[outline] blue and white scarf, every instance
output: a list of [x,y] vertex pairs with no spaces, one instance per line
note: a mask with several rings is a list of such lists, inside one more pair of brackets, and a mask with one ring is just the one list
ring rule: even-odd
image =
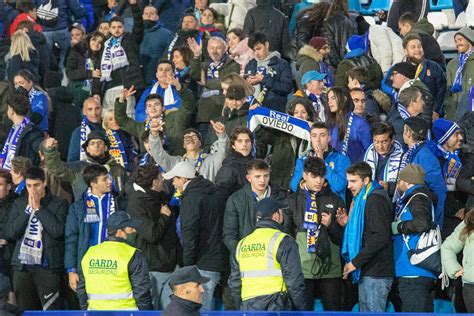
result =
[[84,117],[81,122],[80,129],[80,160],[82,161],[87,159],[87,155],[83,147],[83,146],[87,140],[87,137],[91,131],[91,127],[90,129],[88,118]]
[[176,69],[175,72],[175,77],[180,80],[181,80],[189,74],[190,67],[188,66],[187,65],[184,69],[180,70]]
[[0,167],[7,170],[11,170],[11,162],[15,155],[18,143],[19,138],[23,130],[30,122],[29,118],[25,117],[20,125],[18,129],[11,128],[7,140],[4,145],[1,153],[0,154]]
[[472,86],[470,90],[470,105],[471,111],[474,111],[474,86]]
[[[84,204],[85,212],[84,223],[97,223],[101,221],[100,207],[96,205],[97,198],[92,195],[90,186],[85,193],[84,191]],[[102,201],[105,201],[105,205],[102,206],[105,207],[105,213],[107,218],[116,211],[116,206],[115,199],[112,193],[108,191],[102,199]]]
[[106,135],[109,141],[109,152],[110,156],[114,158],[116,162],[126,169],[128,169],[129,165],[129,164],[124,144],[119,135],[116,131],[109,129],[106,130]]
[[316,113],[316,117],[322,122],[326,122],[326,118],[325,109],[322,102],[321,98],[312,93],[307,90],[306,93],[306,94],[312,103],[314,109]]
[[253,196],[256,201],[258,202],[266,198],[271,196],[271,188],[269,185],[263,195],[263,197],[259,197],[258,194],[252,191]]
[[[386,182],[395,182],[397,181],[400,164],[403,154],[403,147],[399,142],[395,140],[392,145],[392,148],[389,154],[388,160],[383,170],[383,175],[382,180]],[[363,160],[369,164],[373,172],[372,176],[372,180],[376,181],[375,180],[376,175],[375,171],[376,171],[380,156],[375,149],[374,144],[371,144],[367,149]]]
[[[206,154],[201,151],[200,150],[198,157],[195,161],[195,168],[197,173],[199,173],[202,166],[203,161],[207,156]],[[186,154],[182,156],[184,161],[188,161],[190,160],[189,157],[188,158]]]
[[248,116],[248,127],[252,132],[260,125],[270,128],[279,130],[301,139],[308,141],[310,146],[311,142],[310,131],[310,123],[287,114],[264,107],[258,107],[253,110],[250,110]]
[[[354,199],[354,206],[350,212],[348,221],[346,225],[341,248],[341,254],[346,262],[351,262],[359,253],[362,247],[362,243],[364,231],[364,215],[366,203],[369,196],[374,190],[380,187],[377,182],[370,182],[360,191]],[[361,271],[360,268],[352,272],[352,277],[353,283],[358,283],[361,276]]]
[[334,78],[332,73],[328,65],[325,61],[320,61],[319,64],[320,70],[319,72],[326,75],[325,79],[323,80],[325,84],[325,86],[329,88],[334,86]]
[[459,150],[452,152],[445,150],[442,146],[438,144],[439,149],[441,154],[445,160],[444,167],[443,165],[442,173],[449,191],[455,191],[455,186],[456,180],[462,167],[462,163],[459,154]]
[[25,210],[25,212],[29,217],[28,225],[21,243],[18,258],[21,264],[32,265],[41,265],[42,262],[43,246],[42,238],[43,226],[41,222],[31,207],[28,205]]
[[397,107],[397,109],[401,117],[404,121],[407,119],[411,117],[411,115],[408,111],[405,106],[404,106],[398,102]]
[[217,61],[217,63],[213,61],[210,63],[206,73],[206,80],[218,79],[219,77],[219,69],[223,66],[226,59],[226,55],[224,53],[224,55],[218,63]]
[[[87,58],[85,64],[85,68],[87,72],[95,70],[93,61],[91,58]],[[90,92],[91,91],[92,83],[92,79],[85,79],[83,85],[83,90]]]
[[126,53],[121,44],[123,37],[116,38],[112,37],[105,42],[104,45],[105,48],[102,55],[101,66],[101,81],[112,81],[111,75],[112,71],[128,66],[129,64]]
[[316,249],[316,241],[319,235],[320,229],[319,216],[317,208],[316,197],[316,192],[309,191],[305,185],[306,202],[306,206],[304,216],[304,221],[303,226],[307,231],[307,253],[315,253]]
[[417,150],[419,146],[423,144],[423,142],[419,142],[415,144],[414,145],[414,146],[406,151],[401,160],[399,171],[400,169],[400,171],[404,169],[413,159],[413,153]]
[[345,134],[342,145],[342,148],[341,153],[346,156],[348,155],[348,151],[349,141],[353,120],[355,114],[352,112],[350,112],[350,113]]
[[26,179],[25,179],[15,188],[14,192],[19,195],[21,194],[24,189],[26,185]]
[[454,93],[462,92],[462,73],[465,65],[468,59],[472,53],[472,49],[470,52],[463,54],[459,54],[458,65],[455,76],[453,84],[451,88],[451,92]]
[[170,111],[174,111],[179,110],[179,109],[181,105],[181,99],[175,86],[169,85],[166,89],[162,88],[158,82],[156,82],[153,86],[150,92],[150,94],[156,94],[160,95],[163,99],[164,110],[168,112]]

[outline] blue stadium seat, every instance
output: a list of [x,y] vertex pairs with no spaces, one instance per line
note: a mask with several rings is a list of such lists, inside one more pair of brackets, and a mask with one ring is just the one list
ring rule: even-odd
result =
[[390,7],[391,3],[391,0],[349,0],[348,2],[349,8],[352,12],[352,10],[357,11],[364,15],[374,15],[374,11],[378,11],[383,10],[388,11]]
[[430,11],[439,11],[447,9],[452,9],[453,7],[453,0],[437,0],[437,2],[438,3],[434,4],[435,1],[434,0],[430,0]]

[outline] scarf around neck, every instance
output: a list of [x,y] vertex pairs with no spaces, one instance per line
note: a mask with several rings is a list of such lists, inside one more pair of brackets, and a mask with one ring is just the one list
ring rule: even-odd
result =
[[105,49],[102,55],[101,66],[101,81],[110,81],[113,79],[111,77],[112,71],[128,66],[129,64],[126,53],[124,49],[121,44],[123,37],[122,35],[121,37],[117,38],[112,37],[105,42],[104,45]]
[[166,89],[162,88],[160,84],[157,81],[153,86],[150,92],[150,94],[156,94],[160,95],[163,99],[164,110],[167,111],[174,111],[179,110],[179,109],[181,105],[181,99],[175,86],[169,85]]
[[[399,142],[395,140],[392,145],[392,149],[389,154],[388,160],[383,170],[383,175],[382,179],[386,182],[396,182],[398,177],[399,168],[403,153],[403,147]],[[381,157],[377,152],[373,143],[368,148],[364,156],[363,161],[367,162],[370,166],[373,171],[372,180],[375,181],[376,175],[377,166]]]
[[21,264],[32,265],[42,265],[43,249],[42,234],[43,230],[43,226],[41,222],[31,207],[28,204],[24,212],[29,216],[29,218],[25,233],[21,243],[18,258]]
[[[366,203],[371,193],[376,189],[380,187],[377,182],[370,182],[360,191],[354,199],[354,206],[350,212],[348,221],[346,226],[340,253],[346,262],[351,262],[359,253],[362,247],[362,242],[364,230],[364,216]],[[358,283],[361,276],[361,269],[356,269],[352,274],[353,283]]]
[[304,185],[304,189],[306,197],[306,206],[304,216],[304,221],[303,226],[307,231],[307,253],[316,253],[316,241],[318,237],[320,230],[319,231],[320,226],[319,211],[318,213],[316,198],[316,192],[310,191]]
[[467,53],[461,54],[459,54],[458,61],[458,65],[453,83],[452,87],[451,88],[451,92],[454,93],[462,92],[462,74],[466,63],[473,51],[472,50]]
[[81,122],[80,129],[80,160],[82,161],[87,160],[87,156],[86,152],[83,147],[83,146],[87,140],[87,137],[91,131],[90,124],[89,126],[90,123],[86,117],[84,117]]
[[29,118],[25,117],[17,129],[13,127],[11,128],[7,139],[0,154],[0,167],[7,170],[11,170],[11,161],[15,156],[19,139],[21,134],[24,129],[30,122]]

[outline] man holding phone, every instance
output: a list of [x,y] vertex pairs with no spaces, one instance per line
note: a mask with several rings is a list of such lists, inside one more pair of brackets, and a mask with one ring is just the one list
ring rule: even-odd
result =
[[303,179],[298,186],[298,190],[289,197],[289,207],[285,212],[285,219],[284,224],[285,228],[296,240],[299,250],[302,268],[305,279],[306,295],[306,303],[305,310],[312,310],[315,296],[315,289],[321,289],[321,300],[325,311],[341,311],[341,281],[342,271],[339,247],[342,241],[343,229],[336,221],[336,210],[343,211],[344,203],[338,195],[332,192],[329,183],[325,180],[326,170],[326,164],[320,157],[308,157],[304,162]]

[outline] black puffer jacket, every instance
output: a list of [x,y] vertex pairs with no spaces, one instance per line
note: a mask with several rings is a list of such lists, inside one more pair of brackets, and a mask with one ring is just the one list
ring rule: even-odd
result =
[[201,175],[190,181],[182,194],[180,211],[181,223],[181,235],[183,247],[183,262],[184,266],[195,265],[200,269],[208,271],[214,271],[221,272],[225,271],[227,261],[222,237],[223,217],[225,205],[224,199],[211,181],[204,179]]
[[39,61],[40,59],[39,68],[39,72],[40,82],[42,83],[44,79],[45,73],[51,70],[51,62],[54,60],[51,55],[49,48],[48,48],[45,36],[42,33],[32,30],[28,31],[28,35],[31,39],[32,43],[39,55]]
[[[46,196],[41,199],[40,208],[37,212],[36,215],[43,226],[42,238],[43,248],[43,256],[47,261],[47,269],[61,271],[64,267],[64,247],[65,226],[69,205],[65,199],[53,196],[47,188]],[[17,199],[14,203],[10,215],[8,225],[6,230],[6,234],[9,239],[17,241],[12,260],[13,269],[17,270],[21,270],[23,266],[18,259],[19,252],[23,237],[27,228],[30,216],[25,211],[28,204],[28,195]]]
[[308,13],[304,14],[298,19],[296,27],[296,37],[298,49],[307,44],[312,37],[317,36],[321,36],[327,38],[331,48],[331,51],[329,55],[329,60],[332,67],[337,68],[339,62],[344,59],[345,51],[345,46],[350,36],[354,34],[356,30],[356,26],[352,23],[350,19],[341,12],[335,12],[325,20],[321,29],[314,29],[314,26],[308,21],[309,17]]
[[0,239],[6,239],[8,242],[8,244],[0,247],[0,272],[8,276],[11,276],[10,269],[11,259],[15,246],[15,241],[9,240],[6,236],[6,230],[8,225],[8,221],[10,214],[15,199],[18,196],[12,191],[4,198],[0,200]]
[[241,154],[237,152],[233,151],[224,159],[221,167],[217,173],[215,178],[215,182],[216,186],[223,190],[226,197],[228,197],[238,190],[242,188],[247,182],[246,178],[247,172],[246,170],[248,162],[253,159],[252,155],[245,157]]
[[289,60],[291,55],[291,47],[290,42],[288,21],[282,12],[273,7],[272,0],[257,0],[256,2],[257,6],[249,10],[245,18],[243,29],[246,34],[251,34],[257,31],[263,32],[266,36],[269,43],[270,51],[279,51],[284,59]]
[[178,262],[180,250],[181,247],[176,232],[176,225],[175,214],[168,216],[160,214],[161,206],[166,204],[168,199],[164,193],[142,188],[134,183],[129,193],[127,211],[131,217],[142,221],[142,225],[137,229],[137,233],[136,247],[142,251],[147,260],[149,271],[168,272],[173,272]]

